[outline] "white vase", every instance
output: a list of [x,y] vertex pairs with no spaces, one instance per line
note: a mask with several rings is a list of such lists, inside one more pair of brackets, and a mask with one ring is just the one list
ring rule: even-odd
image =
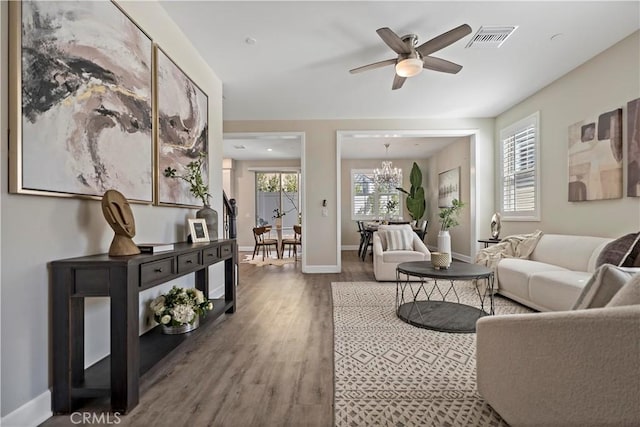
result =
[[449,230],[440,230],[438,236],[437,240],[438,246],[438,252],[445,253],[449,254],[449,261],[451,261],[451,240]]

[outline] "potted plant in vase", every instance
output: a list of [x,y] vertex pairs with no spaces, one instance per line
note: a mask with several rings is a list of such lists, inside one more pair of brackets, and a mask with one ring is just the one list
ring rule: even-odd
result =
[[406,202],[407,209],[412,219],[417,222],[423,217],[426,208],[425,195],[424,189],[421,185],[422,181],[422,174],[418,165],[414,161],[410,175],[410,180],[411,186],[409,191],[407,191],[402,188],[397,187],[396,189],[407,195]]
[[280,212],[280,210],[281,209],[277,208],[273,210],[274,214],[272,218],[276,219],[275,220],[276,229],[277,228],[282,228],[282,217],[287,214],[284,212]]
[[458,225],[458,217],[462,208],[464,207],[464,203],[457,199],[453,199],[450,207],[441,208],[439,215],[441,227],[438,237],[438,252],[449,254],[449,264],[451,261],[451,243],[449,229]]
[[167,294],[160,295],[150,303],[150,308],[154,315],[155,321],[162,325],[162,332],[165,334],[179,334],[189,332],[195,329],[199,326],[199,318],[205,316],[207,311],[213,310],[213,303],[206,299],[202,291],[194,288],[185,289],[174,286]]
[[168,167],[164,170],[164,177],[181,179],[189,184],[191,194],[202,201],[204,207],[196,212],[196,218],[204,218],[207,225],[210,241],[218,240],[217,232],[218,226],[218,213],[209,206],[209,197],[211,196],[208,190],[208,185],[205,185],[202,175],[203,166],[207,156],[205,152],[200,152],[195,160],[186,165],[186,173],[182,175],[178,175],[176,169]]

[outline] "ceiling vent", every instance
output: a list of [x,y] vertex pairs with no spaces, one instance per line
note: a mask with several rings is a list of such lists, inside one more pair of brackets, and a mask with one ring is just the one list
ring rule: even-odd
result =
[[499,48],[515,30],[518,26],[501,26],[499,27],[481,27],[466,46],[466,48]]
[[243,145],[235,145],[233,147],[236,149],[242,150],[247,148]]

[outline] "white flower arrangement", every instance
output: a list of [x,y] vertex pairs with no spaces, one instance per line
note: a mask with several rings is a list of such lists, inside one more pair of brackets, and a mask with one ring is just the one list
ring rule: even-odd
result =
[[207,311],[213,310],[213,303],[207,300],[204,296],[203,292],[194,288],[185,289],[174,286],[167,294],[161,295],[154,299],[150,304],[150,308],[154,314],[154,317],[157,322],[167,326],[178,326],[188,324],[192,324],[198,316],[204,317]]

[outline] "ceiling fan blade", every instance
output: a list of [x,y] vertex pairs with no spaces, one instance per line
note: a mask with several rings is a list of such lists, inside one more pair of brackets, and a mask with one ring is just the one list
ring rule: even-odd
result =
[[455,74],[459,72],[463,67],[460,65],[443,59],[430,56],[426,56],[422,58],[423,62],[423,68],[426,69],[448,73]]
[[387,27],[384,27],[376,30],[377,33],[388,46],[394,51],[399,54],[407,54],[411,53],[411,49],[407,45],[397,34]]
[[352,69],[348,71],[353,74],[370,70],[378,68],[389,65],[395,64],[397,60],[395,59],[389,59],[387,60],[381,61]]
[[463,24],[424,43],[416,48],[416,51],[420,53],[423,57],[446,47],[471,33],[472,29],[469,25]]
[[406,77],[402,77],[396,74],[393,81],[392,90],[400,89],[406,80]]

